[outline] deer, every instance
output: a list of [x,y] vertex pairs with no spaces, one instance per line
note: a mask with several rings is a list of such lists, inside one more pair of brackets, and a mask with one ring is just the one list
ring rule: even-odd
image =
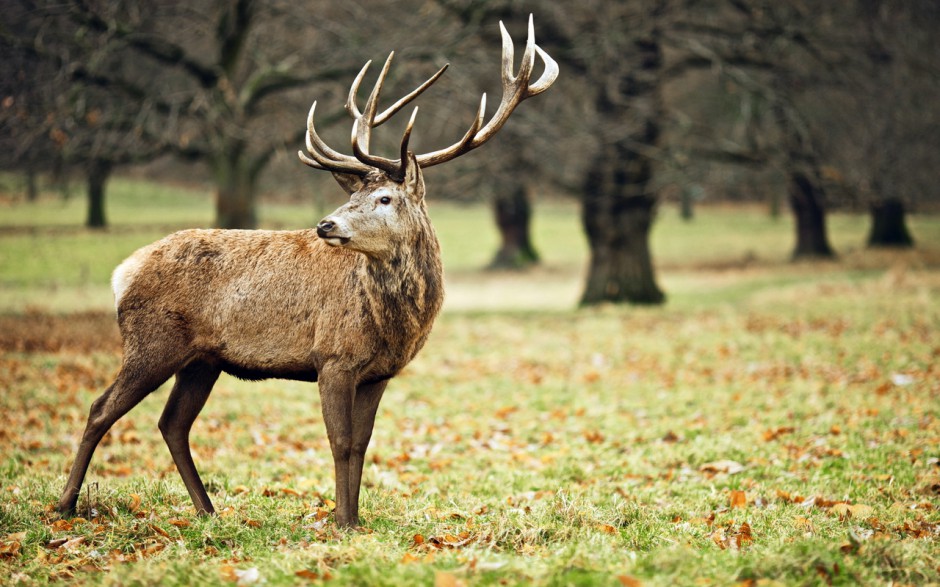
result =
[[[307,115],[306,151],[297,152],[303,164],[330,172],[350,199],[311,229],[290,231],[194,229],[177,232],[136,251],[116,268],[111,279],[124,357],[114,381],[93,403],[57,509],[63,514],[73,512],[95,449],[114,423],[170,378],[175,378],[158,426],[198,515],[216,512],[191,456],[190,431],[222,372],[247,380],[282,379],[316,382],[334,467],[335,495],[334,521],[338,527],[359,527],[358,504],[363,466],[379,404],[388,383],[413,359],[426,342],[444,299],[440,245],[427,212],[422,169],[447,162],[483,145],[501,129],[519,103],[548,89],[558,76],[558,64],[534,42],[534,23],[530,14],[527,42],[518,73],[514,73],[513,41],[502,22],[502,99],[493,117],[485,123],[486,93],[482,97],[475,119],[461,139],[445,149],[416,155],[408,147],[417,112],[415,107],[404,131],[397,160],[370,153],[371,132],[415,99],[442,75],[449,64],[380,113],[378,100],[395,52],[390,53],[362,110],[357,106],[358,89],[371,64],[368,60],[352,82],[345,107],[352,119],[351,156],[330,148],[315,131],[316,100]],[[531,83],[536,55],[543,61],[543,74]]]

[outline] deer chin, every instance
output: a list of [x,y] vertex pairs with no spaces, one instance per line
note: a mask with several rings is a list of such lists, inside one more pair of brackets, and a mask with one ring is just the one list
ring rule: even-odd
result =
[[320,237],[329,245],[335,247],[339,247],[347,245],[351,241],[351,237],[330,236],[326,237]]

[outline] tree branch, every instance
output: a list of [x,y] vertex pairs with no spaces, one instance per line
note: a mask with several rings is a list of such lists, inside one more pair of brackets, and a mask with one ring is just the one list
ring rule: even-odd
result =
[[123,23],[107,21],[99,15],[82,0],[72,0],[71,4],[76,10],[68,11],[74,23],[100,33],[111,33],[139,52],[159,62],[171,65],[178,65],[188,74],[197,80],[202,87],[209,88],[217,84],[220,76],[216,68],[204,65],[193,58],[180,46],[166,40],[145,35]]

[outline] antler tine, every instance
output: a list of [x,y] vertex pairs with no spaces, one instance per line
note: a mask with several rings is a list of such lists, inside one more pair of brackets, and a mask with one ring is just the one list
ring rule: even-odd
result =
[[528,93],[529,97],[537,95],[548,89],[556,80],[559,73],[559,68],[557,62],[553,59],[542,49],[537,45],[534,47],[545,65],[545,69],[543,73],[537,81],[529,86]]
[[379,96],[394,56],[394,50],[389,55],[370,94],[365,106],[364,110],[357,118],[356,123],[357,131],[353,136],[353,141],[355,147],[358,142],[358,147],[364,155],[369,155],[371,132],[374,125]]
[[359,110],[356,104],[356,95],[362,80],[372,63],[372,60],[368,60],[358,74],[351,85],[345,106],[348,113],[355,119],[361,118],[362,114]]
[[408,156],[408,149],[410,138],[418,111],[418,107],[415,107],[412,113],[403,135],[400,147],[400,163],[398,175],[398,179],[403,179],[405,175],[405,169]]
[[[376,115],[372,128],[380,126],[398,112],[405,106],[419,96],[441,77],[449,67],[449,63],[443,66],[432,76],[411,92],[397,101],[382,112]],[[356,104],[356,97],[362,80],[372,62],[370,60],[364,66],[355,79],[350,89],[345,108],[354,119],[362,118],[363,114],[359,110]]]
[[315,129],[314,119],[317,102],[314,101],[308,114],[307,123],[306,145],[309,155],[301,151],[297,152],[302,162],[313,168],[331,171],[351,173],[362,176],[372,170],[367,166],[354,158],[339,153],[332,149],[320,138]]
[[424,82],[417,88],[396,102],[381,113],[377,115],[373,127],[379,126],[385,122],[392,116],[413,100],[419,96],[442,76],[449,66],[449,63],[441,67],[437,72]]
[[371,155],[369,151],[372,129],[375,125],[376,112],[379,96],[395,52],[391,52],[384,65],[369,97],[362,113],[354,120],[351,139],[353,151],[356,158],[367,165],[397,177],[401,166],[399,161]]
[[[502,41],[502,75],[503,95],[492,120],[482,125],[484,100],[477,118],[462,139],[450,147],[418,156],[417,160],[421,167],[428,167],[449,161],[485,143],[500,130],[519,103],[528,98],[543,92],[550,87],[558,76],[558,65],[547,53],[535,44],[533,18],[530,14],[526,46],[518,74],[514,74],[514,48],[512,39],[501,21],[500,26]],[[536,54],[542,59],[546,70],[534,84],[529,83],[535,64]]]

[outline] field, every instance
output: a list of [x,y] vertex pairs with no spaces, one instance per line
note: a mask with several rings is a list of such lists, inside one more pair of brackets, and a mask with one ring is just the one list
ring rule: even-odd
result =
[[[117,371],[121,355],[107,282],[111,268],[132,250],[176,228],[209,223],[212,211],[207,194],[122,180],[112,192],[112,229],[94,233],[71,226],[81,215],[81,201],[0,202],[0,551],[0,584],[144,584],[623,585],[919,585],[940,583],[940,217],[914,217],[910,226],[919,248],[906,252],[865,251],[866,217],[833,215],[830,236],[841,257],[835,262],[789,264],[792,228],[788,219],[771,220],[761,209],[702,207],[691,224],[664,206],[654,232],[653,250],[668,303],[660,308],[614,307],[576,309],[586,250],[572,203],[538,203],[534,231],[545,265],[522,275],[480,272],[497,244],[486,208],[430,205],[445,251],[449,300],[425,350],[390,386],[380,410],[364,476],[360,531],[340,531],[332,524],[332,467],[315,385],[278,381],[248,383],[223,376],[193,430],[194,456],[220,515],[197,518],[156,426],[168,388],[158,390],[115,426],[95,455],[76,516],[62,519],[53,511],[90,405]],[[318,218],[318,210],[273,204],[262,212],[266,225],[284,227]]]

